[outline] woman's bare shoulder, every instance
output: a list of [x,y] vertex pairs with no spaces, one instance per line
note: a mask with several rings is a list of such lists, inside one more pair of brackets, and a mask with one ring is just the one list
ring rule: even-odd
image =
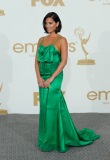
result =
[[45,37],[46,36],[43,36],[38,39],[38,44],[40,44]]
[[67,41],[66,37],[60,35],[60,40],[59,38],[60,42],[60,43],[65,44],[63,43],[67,43]]
[[41,40],[45,37],[43,36],[39,38],[38,42],[43,41]]

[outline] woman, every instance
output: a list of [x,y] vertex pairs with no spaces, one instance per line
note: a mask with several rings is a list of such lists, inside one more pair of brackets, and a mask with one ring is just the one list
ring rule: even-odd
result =
[[75,127],[71,117],[68,110],[65,100],[61,91],[61,87],[63,76],[63,69],[67,63],[68,51],[68,46],[66,38],[57,33],[61,31],[62,25],[59,16],[54,12],[50,12],[44,17],[43,22],[43,27],[45,31],[48,35],[44,37],[41,37],[38,42],[38,46],[35,59],[35,67],[37,79],[39,87],[40,110],[39,119],[39,126],[38,137],[37,146],[43,151],[48,151],[57,150],[60,152],[65,152],[68,150],[69,146],[82,146],[87,145],[93,143],[93,141],[99,138],[100,136],[95,134],[94,131],[86,128],[80,131]]

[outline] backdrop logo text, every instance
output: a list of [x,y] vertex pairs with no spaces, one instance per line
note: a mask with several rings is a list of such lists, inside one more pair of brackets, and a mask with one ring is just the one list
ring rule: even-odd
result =
[[31,0],[31,4],[32,6],[36,6],[38,2],[40,2],[45,6],[56,6],[60,5],[61,6],[65,6],[64,2],[62,1],[64,0]]
[[87,93],[87,98],[90,100],[106,100],[106,101],[110,99],[110,91],[96,91],[98,92],[94,91],[91,91]]
[[0,8],[0,16],[4,16],[5,15],[4,10],[1,10]]
[[[19,54],[26,53],[31,53],[30,56],[35,56],[36,53],[37,43],[33,43],[29,42],[30,43],[15,43],[13,46],[13,50],[14,52]],[[75,44],[74,42],[72,42],[68,43],[69,50],[68,48],[69,52],[75,52],[76,51]]]

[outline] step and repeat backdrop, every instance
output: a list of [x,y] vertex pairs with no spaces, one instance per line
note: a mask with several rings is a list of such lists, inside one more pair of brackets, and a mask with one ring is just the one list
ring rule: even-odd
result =
[[42,21],[45,15],[49,12],[53,11],[57,13],[61,19],[63,28],[60,34],[67,38],[68,44],[68,62],[64,69],[64,75],[62,87],[62,91],[68,106],[68,108],[71,113],[76,112],[110,112],[110,17],[110,0],[9,0],[11,1],[4,0],[0,0],[0,112],[14,113],[37,114],[39,113],[39,93],[35,71],[34,65],[34,61],[36,52],[37,43],[39,38],[46,35],[44,32],[42,25]]

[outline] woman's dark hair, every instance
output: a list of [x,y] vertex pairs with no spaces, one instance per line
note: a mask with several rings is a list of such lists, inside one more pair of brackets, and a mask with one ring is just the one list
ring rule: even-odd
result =
[[52,18],[56,23],[59,22],[59,24],[55,31],[56,33],[60,32],[62,28],[62,24],[60,19],[58,15],[54,12],[50,12],[44,17],[43,22],[43,27],[45,31],[45,33],[48,33],[45,26],[45,22],[47,18]]

